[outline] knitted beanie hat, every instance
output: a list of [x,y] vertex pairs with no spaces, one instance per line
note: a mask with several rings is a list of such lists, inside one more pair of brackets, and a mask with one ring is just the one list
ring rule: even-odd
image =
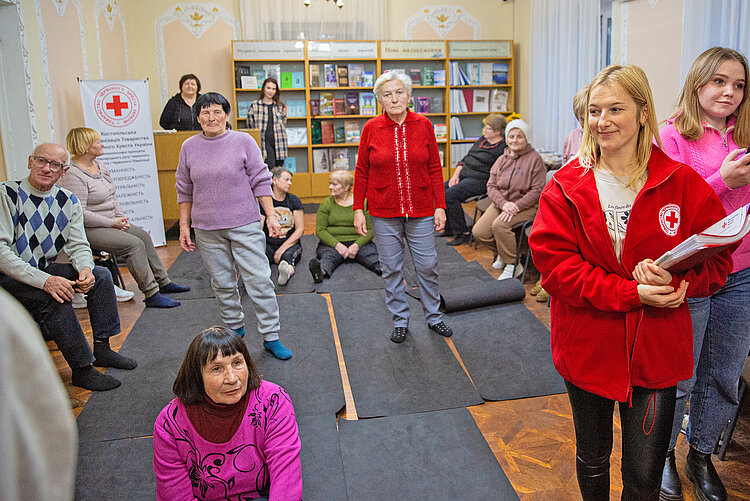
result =
[[508,123],[505,129],[505,139],[507,144],[508,136],[509,132],[513,129],[520,129],[524,134],[528,143],[531,143],[530,130],[530,126],[524,121],[520,119],[515,119]]

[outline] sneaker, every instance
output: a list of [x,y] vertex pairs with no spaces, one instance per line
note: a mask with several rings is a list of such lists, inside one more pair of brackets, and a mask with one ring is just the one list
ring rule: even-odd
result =
[[513,278],[519,276],[523,271],[523,266],[520,264],[517,266],[511,263],[506,265],[503,270],[503,271],[497,280],[503,280]]
[[279,273],[278,280],[278,285],[283,286],[287,283],[292,274],[293,267],[285,260],[281,260],[278,266]]
[[87,306],[87,301],[83,293],[74,293],[74,298],[73,296],[72,304],[73,308],[78,309],[86,308]]
[[501,270],[505,267],[505,263],[502,260],[500,256],[497,256],[495,260],[492,265],[492,268],[495,269]]
[[132,300],[134,297],[134,292],[129,291],[122,289],[116,285],[114,285],[114,288],[116,296],[117,302],[124,302]]

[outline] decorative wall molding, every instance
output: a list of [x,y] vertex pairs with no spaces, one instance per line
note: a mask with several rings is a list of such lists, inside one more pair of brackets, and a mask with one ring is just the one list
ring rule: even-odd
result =
[[648,0],[650,5],[652,9],[655,7],[658,2],[658,0]]
[[445,39],[448,33],[460,22],[464,22],[473,28],[473,38],[477,40],[481,39],[481,24],[474,16],[465,11],[463,7],[456,5],[427,5],[418,12],[406,19],[404,23],[404,29],[405,39],[411,40],[413,27],[421,23],[426,23],[439,35],[441,39]]
[[620,65],[627,65],[627,54],[628,32],[628,6],[627,2],[621,2],[621,32],[620,55]]
[[220,20],[233,27],[233,39],[241,39],[241,26],[239,21],[225,8],[219,4],[211,3],[178,3],[155,20],[155,28],[157,44],[157,59],[159,70],[160,98],[162,107],[164,107],[169,98],[169,86],[167,78],[166,60],[163,29],[167,25],[175,21],[182,23],[196,38],[200,38],[216,21]]
[[101,37],[99,25],[99,15],[103,14],[111,33],[114,28],[115,19],[119,21],[122,28],[122,33],[124,49],[126,76],[129,80],[129,63],[127,45],[127,39],[124,19],[121,11],[118,5],[112,0],[97,0],[94,7],[95,17],[96,38],[99,67],[99,78],[104,80],[103,68],[103,64],[101,44]]
[[21,8],[21,0],[10,0],[10,2],[16,6],[19,25],[20,40],[22,51],[23,68],[26,91],[26,97],[32,141],[34,145],[38,144],[39,137],[35,121],[35,110],[32,97],[33,95],[31,73],[28,46],[25,33],[25,25],[23,19],[23,14]]

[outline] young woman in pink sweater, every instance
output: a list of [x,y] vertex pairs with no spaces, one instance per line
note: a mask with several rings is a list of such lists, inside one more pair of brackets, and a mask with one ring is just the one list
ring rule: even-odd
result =
[[[688,397],[690,401],[690,416],[688,429],[689,451],[686,464],[686,475],[694,483],[697,499],[726,500],[727,493],[711,462],[711,454],[724,427],[736,410],[738,387],[737,383],[750,347],[750,308],[746,308],[750,295],[750,238],[732,254],[734,265],[724,287],[710,297],[688,299],[693,327],[694,342],[693,349],[695,369],[693,378],[679,383],[670,449],[664,468],[660,498],[667,500],[682,500],[681,484],[675,465],[674,447],[680,432]],[[746,153],[750,138],[750,99],[745,87],[750,79],[747,59],[735,50],[715,46],[702,53],[696,60],[689,71],[681,94],[677,113],[660,132],[665,152],[673,159],[689,165],[703,177],[719,196],[728,214],[750,202],[750,155]]]

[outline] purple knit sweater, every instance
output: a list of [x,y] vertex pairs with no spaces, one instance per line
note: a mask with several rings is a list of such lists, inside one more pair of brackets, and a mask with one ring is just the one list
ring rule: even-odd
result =
[[[670,157],[691,167],[699,173],[717,193],[726,211],[730,214],[740,207],[750,203],[750,184],[733,190],[729,188],[722,178],[719,171],[724,158],[739,146],[734,142],[733,134],[736,118],[732,115],[727,122],[728,127],[725,137],[716,129],[704,122],[703,126],[704,132],[700,139],[693,141],[687,141],[676,129],[672,120],[668,120],[666,125],[660,131],[665,153]],[[732,272],[737,272],[750,267],[750,238],[745,238],[738,249],[732,255],[734,263]]]
[[192,202],[191,218],[193,227],[205,230],[212,230],[236,228],[260,220],[260,209],[255,197],[272,196],[271,181],[271,174],[262,158],[261,151],[253,138],[247,134],[230,130],[218,137],[210,138],[201,133],[191,137],[184,142],[181,149],[176,175],[177,203]]

